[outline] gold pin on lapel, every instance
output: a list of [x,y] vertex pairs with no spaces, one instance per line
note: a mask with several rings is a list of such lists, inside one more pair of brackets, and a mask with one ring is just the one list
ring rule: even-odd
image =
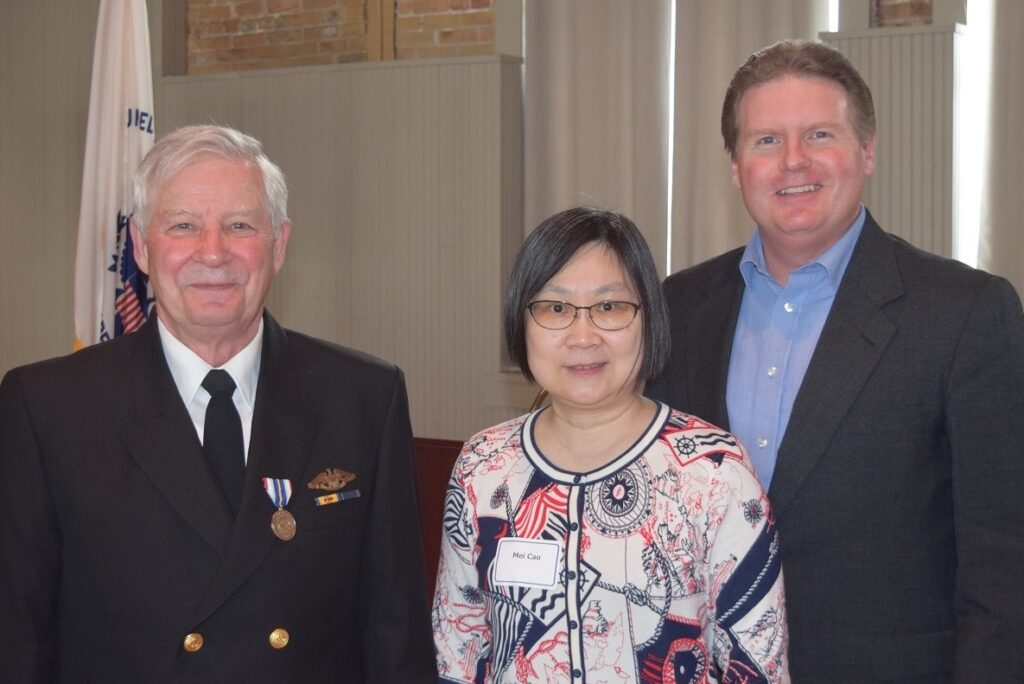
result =
[[339,468],[327,468],[315,476],[308,484],[308,488],[316,490],[331,491],[337,491],[343,488],[356,479],[355,474]]

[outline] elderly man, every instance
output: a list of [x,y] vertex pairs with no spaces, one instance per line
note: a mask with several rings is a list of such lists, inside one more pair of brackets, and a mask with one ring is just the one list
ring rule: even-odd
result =
[[870,90],[841,53],[820,43],[782,42],[756,53],[736,72],[724,100],[722,129],[736,184],[757,227],[746,246],[671,276],[664,285],[672,315],[673,355],[668,369],[648,392],[676,407],[716,421],[742,438],[767,489],[779,525],[790,628],[790,662],[794,682],[1023,682],[1024,589],[1018,579],[1024,564],[1024,509],[1016,503],[1024,477],[1024,317],[1018,297],[1006,281],[919,250],[882,230],[861,203],[862,189],[875,164],[875,120]]
[[257,141],[227,127],[199,126],[180,129],[159,141],[144,159],[133,182],[135,257],[156,291],[156,315],[138,333],[70,355],[10,371],[0,387],[0,681],[393,682],[433,681],[434,669],[406,394],[401,370],[368,356],[283,329],[263,308],[272,279],[282,266],[291,230],[284,178]]

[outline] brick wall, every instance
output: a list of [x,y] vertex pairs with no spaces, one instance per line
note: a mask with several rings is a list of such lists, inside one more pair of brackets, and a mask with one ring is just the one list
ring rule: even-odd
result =
[[493,52],[495,32],[494,0],[396,0],[396,55],[398,59],[410,59],[465,55],[486,54]]
[[932,24],[932,0],[871,0],[872,4],[871,11],[871,27],[890,27],[928,24]]
[[495,17],[494,0],[187,0],[188,46],[188,74],[200,74],[321,64],[366,61],[371,4],[395,15],[386,25],[394,26],[393,40],[397,59],[410,59],[480,54],[488,54],[494,51]]

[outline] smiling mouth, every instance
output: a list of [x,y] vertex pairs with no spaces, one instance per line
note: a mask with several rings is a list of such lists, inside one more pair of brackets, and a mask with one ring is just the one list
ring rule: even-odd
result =
[[824,187],[820,184],[806,184],[808,185],[796,186],[782,189],[776,192],[777,195],[782,196],[801,194],[815,191]]
[[597,362],[599,363],[581,364],[577,364],[569,366],[570,369],[576,371],[588,371],[597,369],[603,366],[603,363]]

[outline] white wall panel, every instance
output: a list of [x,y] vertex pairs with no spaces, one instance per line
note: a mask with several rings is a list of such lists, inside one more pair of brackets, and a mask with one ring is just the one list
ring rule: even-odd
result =
[[263,139],[269,155],[285,170],[291,193],[288,210],[294,224],[286,264],[271,293],[270,309],[288,326],[375,354],[400,365],[407,373],[415,433],[419,436],[464,439],[477,430],[526,410],[533,393],[517,375],[501,372],[500,307],[507,261],[521,237],[521,110],[518,59],[486,57],[350,65],[201,77],[164,78],[160,133],[183,124],[215,121],[232,125]]

